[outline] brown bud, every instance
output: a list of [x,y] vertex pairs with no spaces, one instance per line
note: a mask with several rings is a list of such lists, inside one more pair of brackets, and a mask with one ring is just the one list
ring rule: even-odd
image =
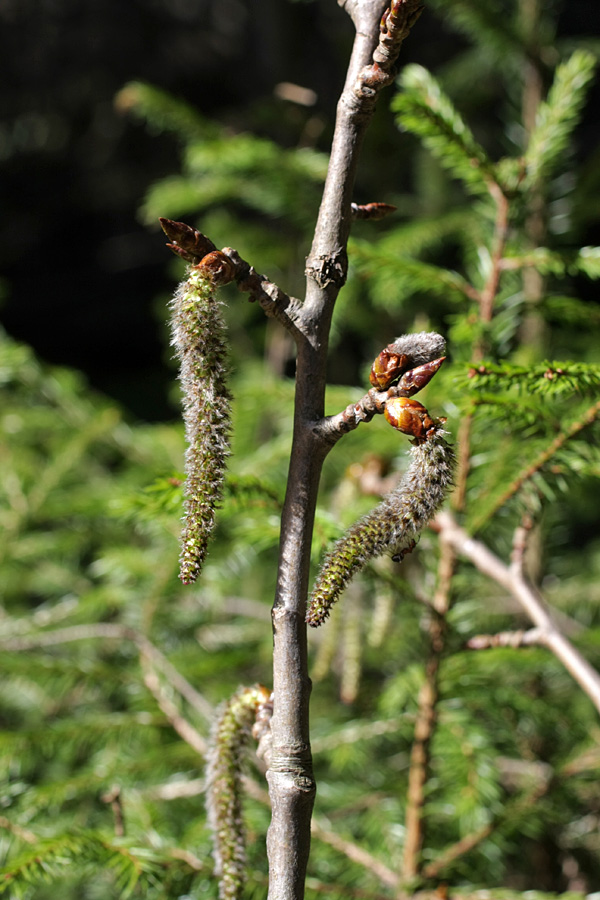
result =
[[196,263],[209,253],[216,249],[214,243],[200,232],[183,222],[178,222],[160,217],[159,221],[164,232],[170,241],[167,245],[174,253],[192,263]]
[[[414,370],[427,363],[440,364],[436,361],[441,359],[445,350],[445,342],[442,336],[434,332],[421,332],[421,333],[403,335],[387,346],[374,361],[370,375],[371,385],[381,391],[386,390],[405,373],[410,369]],[[431,370],[431,378],[436,370]],[[424,381],[421,387],[428,382]],[[411,392],[416,393],[417,388]]]
[[440,358],[404,372],[398,382],[397,389],[403,392],[405,396],[410,397],[427,385],[436,373],[446,358],[441,356]]
[[353,219],[371,219],[376,220],[381,219],[397,210],[397,207],[383,202],[373,202],[365,204],[357,204],[353,202],[351,205],[351,214]]
[[210,280],[213,285],[224,285],[234,280],[236,272],[236,267],[230,258],[220,251],[214,250],[202,258],[195,268]]
[[425,407],[417,401],[409,398],[399,397],[390,399],[386,403],[384,413],[386,420],[396,429],[415,438],[421,444],[435,433],[439,425],[446,421],[440,419],[436,420],[431,417]]
[[375,360],[372,367],[370,375],[370,382],[372,386],[385,391],[403,372],[409,364],[409,359],[406,355],[396,353],[388,347],[383,350]]

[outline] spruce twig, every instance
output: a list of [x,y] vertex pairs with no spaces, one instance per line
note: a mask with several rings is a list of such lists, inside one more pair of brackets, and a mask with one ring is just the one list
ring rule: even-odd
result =
[[425,810],[427,782],[430,776],[431,745],[438,722],[438,706],[440,693],[439,674],[443,656],[446,650],[447,618],[451,605],[451,590],[456,560],[455,552],[447,542],[441,540],[438,567],[438,584],[429,609],[427,628],[428,648],[423,682],[419,691],[413,742],[411,747],[405,820],[406,836],[404,846],[402,871],[403,881],[409,882],[420,873],[422,865],[422,850],[425,840]]
[[494,634],[481,634],[471,637],[466,643],[466,647],[471,650],[482,650],[502,647],[517,648],[538,645],[544,645],[544,633],[542,629],[537,628],[527,630],[505,631]]
[[554,438],[548,447],[530,464],[522,470],[496,502],[492,508],[486,511],[485,515],[475,519],[473,526],[474,531],[478,530],[500,509],[513,497],[518,493],[525,483],[535,476],[555,455],[567,442],[576,436],[587,427],[594,423],[600,414],[600,400],[598,400],[576,421]]

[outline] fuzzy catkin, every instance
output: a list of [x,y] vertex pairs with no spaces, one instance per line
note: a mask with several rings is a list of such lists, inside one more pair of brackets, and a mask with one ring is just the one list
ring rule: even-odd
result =
[[410,369],[432,361],[444,355],[446,347],[445,339],[439,334],[435,332],[421,332],[400,336],[385,349],[401,355],[406,355]]
[[195,581],[205,560],[208,544],[215,525],[215,511],[222,494],[225,470],[229,449],[231,396],[227,387],[227,355],[224,324],[214,286],[197,270],[192,269],[187,279],[178,288],[172,302],[172,339],[180,364],[180,379],[183,395],[183,414],[188,447],[185,455],[184,523],[181,540],[180,579],[185,585]]
[[314,628],[324,622],[332,607],[349,581],[370,560],[387,552],[400,557],[412,549],[420,532],[442,504],[452,483],[455,461],[453,449],[443,438],[444,432],[439,428],[430,438],[411,447],[411,463],[400,483],[378,506],[351,527],[326,557],[317,576],[309,604],[306,620]]
[[208,756],[206,801],[209,826],[213,835],[213,853],[215,860],[215,873],[219,879],[219,900],[240,900],[245,882],[245,839],[242,818],[241,774],[244,748],[248,740],[258,712],[269,700],[269,691],[261,685],[238,690],[221,708],[212,733],[210,751]]

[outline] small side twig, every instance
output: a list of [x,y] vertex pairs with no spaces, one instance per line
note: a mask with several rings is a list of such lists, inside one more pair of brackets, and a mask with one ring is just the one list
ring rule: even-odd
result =
[[444,361],[446,357],[441,357],[428,363],[405,372],[395,386],[383,391],[372,388],[361,398],[356,403],[350,404],[342,411],[335,415],[326,417],[313,424],[313,432],[324,439],[333,444],[345,434],[355,429],[362,423],[371,421],[375,415],[384,413],[387,401],[400,397],[408,398],[414,396],[432,377]]
[[143,635],[134,629],[115,623],[95,623],[95,624],[71,626],[60,629],[5,639],[0,639],[0,645],[4,650],[21,652],[32,649],[52,646],[81,640],[98,639],[112,639],[132,641],[145,656],[159,669],[170,684],[190,705],[198,713],[208,722],[213,722],[213,707],[170,662],[159,649]]
[[31,844],[35,844],[38,840],[37,835],[27,829],[23,828],[15,823],[11,822],[8,818],[0,815],[0,828],[8,831],[16,837],[25,842]]
[[496,556],[481,542],[474,539],[456,523],[453,517],[447,512],[438,513],[433,526],[455,549],[458,553],[471,561],[478,569],[504,588],[519,602],[520,606],[536,627],[542,631],[542,643],[553,652],[588,696],[600,713],[600,675],[590,664],[559,629],[549,611],[545,602],[540,594],[523,576],[518,570],[513,569]]
[[267,316],[278,319],[283,326],[297,339],[301,338],[303,333],[300,318],[301,305],[299,301],[290,297],[263,275],[259,275],[253,267],[241,257],[235,249],[228,247],[219,252],[214,244],[209,238],[187,224],[160,217],[159,221],[164,232],[169,239],[167,246],[178,256],[197,267],[205,259],[216,254],[222,261],[224,256],[232,263],[232,269],[221,283],[234,280],[241,291],[249,294],[250,303],[257,301]]
[[110,790],[104,793],[101,797],[102,802],[110,805],[114,820],[114,829],[116,837],[123,837],[125,834],[125,823],[122,799],[121,787],[118,785],[113,785]]
[[397,207],[393,205],[381,202],[373,202],[366,204],[358,204],[351,202],[351,216],[353,220],[362,220],[366,219],[373,220],[379,220],[396,211]]
[[402,43],[420,16],[424,5],[418,0],[393,0],[381,19],[379,42],[373,54],[373,64],[361,72],[359,89],[364,92],[368,90],[374,91],[392,83],[396,73],[396,62]]
[[159,707],[173,728],[184,741],[201,756],[205,756],[207,749],[207,743],[199,733],[181,714],[173,702],[167,697],[155,671],[146,663],[143,667],[144,671],[143,678],[144,683],[155,698]]
[[344,839],[338,834],[328,829],[317,819],[313,818],[311,824],[311,831],[312,835],[342,853],[349,859],[375,874],[382,883],[392,888],[399,887],[399,877],[383,863],[355,843]]
[[482,650],[503,647],[517,648],[527,646],[544,645],[545,643],[543,630],[539,628],[535,628],[526,630],[505,631],[494,634],[481,634],[471,637],[465,644],[466,648],[472,650]]
[[222,251],[233,263],[235,267],[235,275],[234,279],[240,291],[248,294],[250,302],[258,302],[267,316],[277,319],[290,333],[298,341],[304,337],[301,313],[302,306],[299,300],[291,297],[265,276],[261,275],[232,248],[226,247]]
[[453,862],[466,854],[476,847],[492,833],[495,829],[495,823],[488,823],[466,836],[449,847],[422,869],[422,876],[427,879],[435,879]]

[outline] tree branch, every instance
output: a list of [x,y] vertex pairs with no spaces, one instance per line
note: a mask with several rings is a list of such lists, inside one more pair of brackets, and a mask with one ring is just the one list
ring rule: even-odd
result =
[[455,548],[458,553],[471,561],[477,569],[505,588],[519,603],[523,610],[537,628],[541,631],[540,642],[553,652],[588,696],[600,713],[600,676],[581,654],[562,633],[554,621],[542,597],[536,589],[526,581],[519,568],[506,565],[482,543],[474,539],[458,525],[449,513],[443,512],[436,517],[434,526],[446,540]]
[[337,415],[325,417],[313,426],[314,433],[322,437],[333,445],[343,435],[357,428],[360,423],[370,421],[377,414],[383,414],[388,400],[399,397],[412,397],[422,389],[428,383],[444,361],[446,357],[439,357],[405,372],[396,385],[384,391],[379,391],[374,387],[357,402],[349,405]]
[[298,341],[304,338],[302,327],[301,316],[301,303],[285,293],[265,276],[261,275],[232,248],[224,248],[222,252],[234,263],[236,272],[235,277],[239,290],[249,294],[250,303],[257,301],[267,316],[278,320],[289,332]]
[[[376,100],[378,87],[368,87],[366,75],[360,75],[373,64],[373,51],[378,46],[380,18],[386,4],[380,0],[355,0],[346,4],[357,30],[345,85],[338,106],[330,162],[313,242],[306,266],[307,290],[298,325],[307,339],[298,342],[294,426],[286,496],[282,513],[278,578],[272,615],[274,635],[273,674],[274,710],[271,726],[272,754],[267,777],[272,806],[272,817],[267,838],[270,877],[269,900],[301,900],[304,895],[304,884],[310,846],[310,821],[315,794],[309,738],[309,700],[311,685],[308,674],[307,641],[305,618],[313,525],[322,464],[332,444],[313,429],[324,415],[328,341],[334,303],[347,275],[347,243],[351,222],[351,204],[359,152]],[[415,0],[394,0],[393,7],[405,17],[403,36],[418,5]]]
[[226,264],[227,270],[219,273],[218,283],[222,284],[235,281],[241,291],[249,294],[250,302],[257,301],[268,317],[276,318],[298,341],[303,337],[299,314],[301,307],[300,302],[284,293],[279,287],[260,274],[232,248],[226,247],[221,251],[217,251],[215,244],[205,235],[183,222],[178,222],[161,217],[159,221],[164,232],[169,239],[167,246],[179,257],[195,266],[208,265],[214,278],[215,265],[222,267]]

